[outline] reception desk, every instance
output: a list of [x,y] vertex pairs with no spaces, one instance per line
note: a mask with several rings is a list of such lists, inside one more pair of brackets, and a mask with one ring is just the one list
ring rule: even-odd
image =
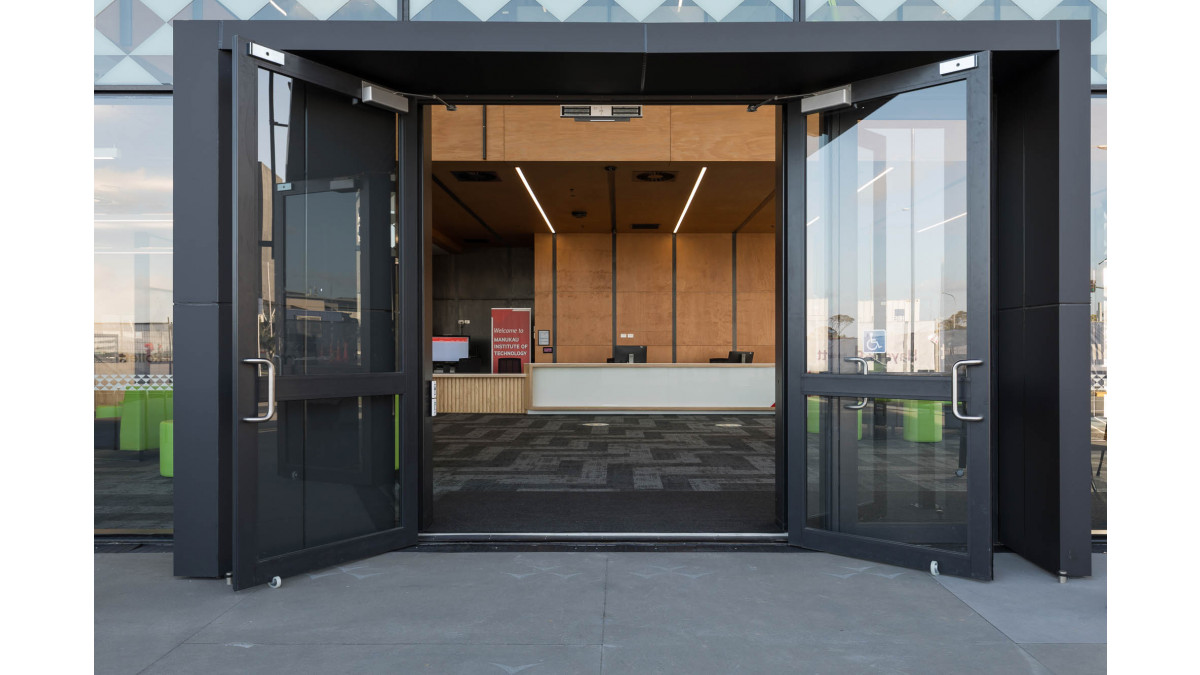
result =
[[473,413],[520,414],[525,412],[525,374],[453,373],[434,373],[433,380],[437,386],[439,413]]
[[775,364],[713,364],[691,363],[661,364],[531,363],[526,368],[526,408],[530,413],[607,412],[771,412],[775,397]]

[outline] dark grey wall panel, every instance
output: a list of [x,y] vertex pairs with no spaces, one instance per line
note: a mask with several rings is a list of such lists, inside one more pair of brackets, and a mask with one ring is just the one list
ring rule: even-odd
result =
[[228,110],[229,52],[217,52],[218,26],[210,22],[182,21],[175,33],[174,146],[174,248],[182,254],[173,257],[174,301],[178,303],[229,302],[232,276],[228,254],[231,234],[228,210],[222,210],[218,190],[228,195],[228,181],[219,181],[229,163],[229,145],[215,142],[217,138],[228,138]]
[[997,393],[996,406],[996,491],[997,519],[996,536],[1000,542],[1021,542],[1025,536],[1026,502],[1024,497],[1025,483],[1023,472],[1025,461],[1025,423],[1024,419],[1025,401],[1025,309],[1011,309],[998,312],[996,319],[997,366],[995,370]]
[[181,22],[175,31],[174,150],[174,308],[175,457],[174,546],[175,575],[217,578],[232,568],[231,490],[232,402],[232,332],[231,293],[232,281],[230,184],[231,55],[217,50],[219,27],[211,23]]
[[1059,370],[1057,400],[1059,415],[1058,441],[1060,469],[1058,490],[1060,494],[1060,568],[1072,576],[1086,576],[1091,574],[1091,524],[1090,495],[1091,461],[1089,396],[1090,392],[1090,305],[1071,304],[1058,306],[1058,366]]
[[177,304],[175,308],[175,424],[174,457],[175,467],[174,494],[174,572],[176,576],[219,577],[230,569],[232,540],[231,519],[231,468],[230,441],[232,437],[229,369],[217,365],[230,363],[232,358],[228,336],[231,323],[231,306],[227,304]]
[[1061,252],[1058,267],[1059,303],[1090,305],[1089,271],[1090,267],[1090,123],[1091,116],[1090,69],[1090,33],[1086,23],[1070,22],[1062,25],[1060,32],[1061,50],[1058,54],[1058,78],[1059,88],[1057,102],[1060,120],[1057,153],[1061,167],[1058,177],[1058,248]]
[[[453,255],[439,255],[432,258],[434,274],[433,301],[433,335],[464,335],[470,337],[470,354],[481,358],[484,363],[490,363],[491,331],[490,324],[492,308],[507,307],[522,307],[533,308],[533,291],[534,281],[533,252],[531,248],[484,248]],[[461,319],[469,320],[471,324],[460,326],[457,322]]]

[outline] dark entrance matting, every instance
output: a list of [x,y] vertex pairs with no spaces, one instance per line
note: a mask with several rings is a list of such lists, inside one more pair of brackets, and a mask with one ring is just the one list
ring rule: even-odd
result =
[[425,531],[437,533],[562,532],[762,533],[779,531],[774,521],[775,466],[774,419],[772,415],[530,415],[445,414],[435,418],[433,429],[434,504],[432,526]]
[[475,532],[705,532],[717,533],[748,532],[763,533],[780,531],[774,520],[774,493],[761,491],[723,492],[679,492],[650,493],[628,492],[452,492],[435,498],[432,526],[427,531],[436,533]]

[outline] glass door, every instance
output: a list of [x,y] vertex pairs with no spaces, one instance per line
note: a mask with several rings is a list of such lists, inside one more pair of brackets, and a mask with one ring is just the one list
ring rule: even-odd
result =
[[366,82],[289,54],[240,40],[234,49],[235,217],[235,263],[236,425],[234,481],[234,586],[238,589],[416,543],[417,522],[417,430],[421,413],[417,302],[413,302],[419,270],[420,224],[398,221],[403,125],[415,123],[392,109],[363,105]]
[[807,153],[803,168],[804,222],[790,225],[802,228],[804,328],[800,401],[789,402],[791,420],[803,420],[804,434],[791,436],[791,542],[800,546],[943,573],[990,579],[992,546],[989,370],[991,362],[990,281],[990,77],[986,52],[852,84],[848,89],[801,103]]

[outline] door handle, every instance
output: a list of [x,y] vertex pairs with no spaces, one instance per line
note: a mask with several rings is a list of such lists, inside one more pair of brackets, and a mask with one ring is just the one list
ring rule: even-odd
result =
[[953,364],[951,369],[952,383],[951,403],[954,416],[960,420],[967,421],[981,421],[985,418],[982,416],[968,416],[961,413],[959,409],[960,404],[959,397],[959,381],[958,372],[960,367],[983,365],[983,360],[961,360]]
[[[843,359],[847,362],[856,362],[863,369],[861,374],[865,375],[869,374],[867,361],[861,357],[846,357]],[[846,405],[845,408],[851,410],[860,410],[865,408],[868,401],[867,396],[860,399],[859,403],[851,405]]]
[[259,417],[243,417],[241,421],[253,423],[260,423],[270,420],[275,414],[276,409],[275,392],[275,367],[273,362],[268,359],[256,358],[243,359],[243,363],[253,365],[265,364],[267,367],[267,377],[268,389],[267,398],[268,408],[265,416]]

